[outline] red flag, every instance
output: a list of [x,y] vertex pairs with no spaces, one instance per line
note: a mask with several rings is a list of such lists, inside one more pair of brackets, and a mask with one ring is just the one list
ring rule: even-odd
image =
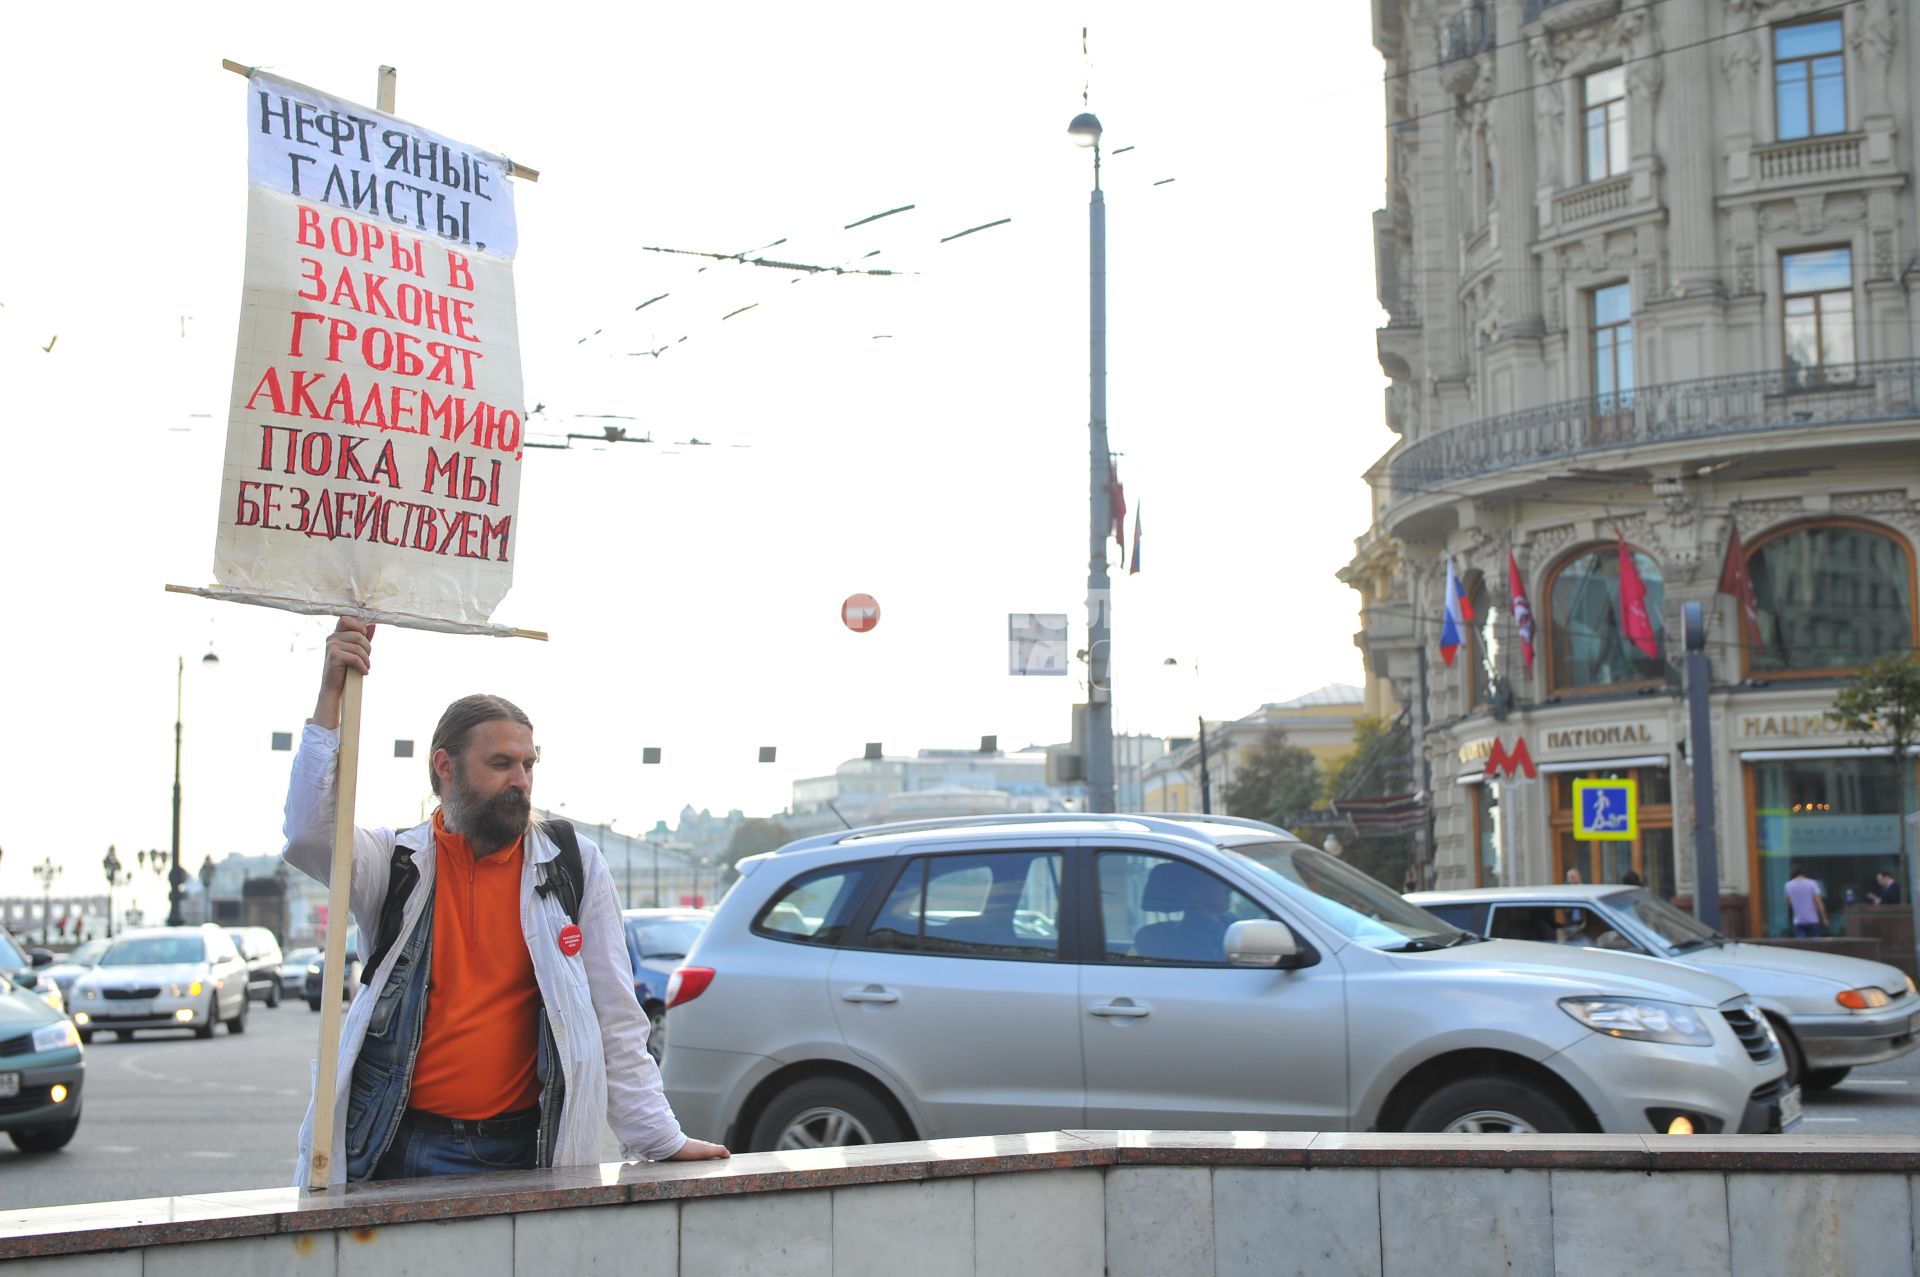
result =
[[1126,553],[1125,521],[1127,509],[1123,487],[1117,473],[1117,466],[1110,461],[1109,480],[1110,504],[1112,515],[1112,533],[1119,547],[1123,560]]
[[1757,600],[1749,572],[1743,547],[1736,527],[1730,519],[1725,560],[1717,591],[1732,596],[1739,605],[1743,638],[1750,648],[1758,648],[1761,643]]
[[1623,636],[1650,659],[1658,659],[1660,655],[1646,604],[1646,590],[1633,559],[1633,553],[1627,546],[1620,531],[1616,526],[1619,557],[1620,611]]
[[1516,559],[1510,550],[1509,567],[1511,609],[1516,629],[1521,643],[1526,670],[1531,674],[1534,661],[1534,642],[1535,630],[1533,616]]

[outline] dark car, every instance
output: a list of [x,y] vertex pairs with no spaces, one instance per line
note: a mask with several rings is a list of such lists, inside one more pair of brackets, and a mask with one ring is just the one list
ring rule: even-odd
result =
[[635,994],[650,1020],[649,1051],[657,1061],[663,1058],[666,1045],[666,993],[669,980],[713,915],[711,910],[684,908],[642,908],[623,911],[630,960],[634,968]]
[[[307,967],[304,988],[304,996],[312,1012],[322,1011],[323,967],[325,954],[323,949]],[[350,942],[346,952],[346,961],[340,986],[342,1001],[350,1001],[361,974],[361,965],[357,952],[357,946]]]
[[269,1008],[277,1007],[281,998],[280,969],[283,957],[278,941],[268,928],[256,926],[228,928],[228,932],[247,967],[247,992],[251,999],[265,1002]]
[[[72,1021],[51,1007],[41,993],[16,983],[10,975],[0,975],[0,1126],[19,1149],[29,1152],[51,1152],[69,1143],[79,1125],[84,1064],[80,1036]],[[0,963],[25,965],[30,960],[0,931]]]

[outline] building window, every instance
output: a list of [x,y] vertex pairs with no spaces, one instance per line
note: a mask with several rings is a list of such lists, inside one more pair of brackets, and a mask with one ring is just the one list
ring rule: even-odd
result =
[[[1615,690],[1659,683],[1666,677],[1664,660],[1648,656],[1625,635],[1620,617],[1619,552],[1613,544],[1583,550],[1564,560],[1551,577],[1548,589],[1551,613],[1547,634],[1550,691],[1559,694]],[[1657,563],[1642,551],[1629,550],[1645,590],[1645,603],[1654,632],[1656,651],[1664,651],[1664,583]]]
[[1502,784],[1490,779],[1475,786],[1474,828],[1476,852],[1475,887],[1506,886],[1503,880],[1501,859],[1502,841],[1500,825]]
[[1590,295],[1591,361],[1596,410],[1604,414],[1628,408],[1635,382],[1630,283],[1621,283],[1593,290]]
[[1774,51],[1777,137],[1783,141],[1846,131],[1845,77],[1841,19],[1833,18],[1775,28]]
[[1854,669],[1882,656],[1910,650],[1914,647],[1914,575],[1910,552],[1899,538],[1866,525],[1847,523],[1798,527],[1755,543],[1748,555],[1748,568],[1759,612],[1760,646],[1746,655],[1748,673],[1836,673]]
[[1484,573],[1474,572],[1469,577],[1466,594],[1474,619],[1467,635],[1467,657],[1466,666],[1469,682],[1469,709],[1492,703],[1498,671],[1499,642],[1491,606],[1491,601]]
[[1786,360],[1794,385],[1815,385],[1850,379],[1855,356],[1851,278],[1851,256],[1849,248],[1833,248],[1782,255]]
[[1587,181],[1596,181],[1626,172],[1628,159],[1626,83],[1624,67],[1617,66],[1586,75],[1582,80],[1586,175]]
[[1748,768],[1754,872],[1754,909],[1762,936],[1790,935],[1792,930],[1784,889],[1795,865],[1801,866],[1823,891],[1830,920],[1837,934],[1848,933],[1849,892],[1859,901],[1878,887],[1876,874],[1885,869],[1905,886],[1899,828],[1902,786],[1907,789],[1906,810],[1914,808],[1914,766],[1888,756],[1860,758],[1826,757],[1750,763]]

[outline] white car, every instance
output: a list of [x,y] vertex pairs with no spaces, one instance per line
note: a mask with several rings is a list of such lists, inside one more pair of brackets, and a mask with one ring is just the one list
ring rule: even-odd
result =
[[248,968],[228,935],[217,925],[159,928],[124,933],[113,941],[94,968],[75,981],[71,1015],[82,1042],[90,1042],[95,1032],[112,1031],[121,1040],[129,1039],[136,1030],[189,1029],[199,1038],[211,1038],[216,1023],[225,1023],[230,1033],[244,1033],[248,1008]]
[[1734,941],[1641,887],[1590,884],[1418,892],[1405,898],[1460,928],[1498,939],[1521,939],[1647,955],[1722,977],[1746,991],[1771,1021],[1788,1063],[1790,1081],[1814,1092],[1841,1083],[1853,1067],[1895,1059],[1920,1048],[1920,1001],[1912,981],[1895,967],[1842,955]]

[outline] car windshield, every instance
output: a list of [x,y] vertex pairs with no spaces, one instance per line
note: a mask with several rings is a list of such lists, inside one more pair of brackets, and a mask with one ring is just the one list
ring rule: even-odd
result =
[[704,920],[676,918],[642,919],[628,919],[627,927],[643,958],[685,957],[704,928]]
[[1612,898],[1608,902],[1627,912],[1671,950],[1678,953],[1717,944],[1724,938],[1719,933],[1663,899],[1640,890]]
[[1376,880],[1338,858],[1303,843],[1275,841],[1220,848],[1222,852],[1245,865],[1281,893],[1354,942],[1376,949],[1426,949],[1443,947],[1466,939],[1469,934],[1408,902]]
[[200,936],[154,936],[129,938],[113,943],[98,963],[103,967],[197,963],[205,961],[205,942]]
[[78,966],[92,966],[100,960],[100,956],[111,943],[109,939],[101,938],[85,942],[73,950],[63,959],[67,963]]
[[319,948],[304,947],[283,955],[284,965],[304,964],[318,959],[322,952]]
[[0,931],[0,969],[9,970],[23,969],[30,966],[30,961],[5,931]]

